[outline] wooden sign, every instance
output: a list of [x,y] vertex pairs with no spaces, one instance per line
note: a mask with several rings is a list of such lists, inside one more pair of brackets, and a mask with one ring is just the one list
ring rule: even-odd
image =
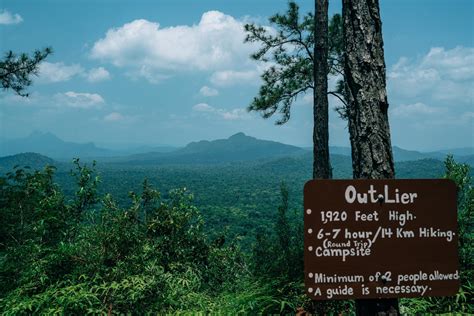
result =
[[314,300],[444,296],[456,295],[459,287],[456,186],[450,180],[312,180],[307,182],[304,189],[305,267],[305,283],[307,294]]

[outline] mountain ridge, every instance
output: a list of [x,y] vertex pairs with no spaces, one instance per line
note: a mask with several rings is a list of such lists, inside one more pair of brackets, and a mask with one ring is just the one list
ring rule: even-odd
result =
[[[216,163],[254,160],[299,155],[305,152],[311,152],[312,148],[304,148],[269,140],[263,140],[240,132],[222,139],[193,141],[181,148],[174,148],[170,146],[143,146],[134,148],[115,150],[99,147],[92,142],[84,143],[65,142],[52,133],[35,131],[26,137],[14,140],[0,142],[0,156],[6,156],[28,152],[35,152],[62,161],[77,157],[87,160],[95,159],[106,162],[123,162],[171,164],[175,163],[181,164],[192,163]],[[453,154],[457,161],[474,165],[474,148],[468,147],[463,148],[443,149],[437,151],[425,152],[404,149],[393,145],[393,153],[396,162],[430,159],[444,160],[448,154]],[[342,146],[330,146],[331,155],[351,156],[351,148]]]
[[248,136],[243,133],[237,133],[225,139],[218,139],[210,141],[204,140],[190,143],[183,148],[167,153],[146,153],[124,157],[115,161],[127,161],[131,163],[179,163],[177,164],[189,163],[193,164],[198,163],[202,163],[206,164],[213,163],[226,163],[230,162],[255,160],[297,155],[306,153],[302,148],[273,141],[261,140],[254,137]]

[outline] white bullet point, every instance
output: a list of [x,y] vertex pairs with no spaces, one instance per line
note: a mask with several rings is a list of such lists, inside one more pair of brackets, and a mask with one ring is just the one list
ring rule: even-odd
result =
[[313,278],[314,274],[313,273],[309,273],[308,276],[309,278]]
[[310,228],[309,230],[308,228],[308,233],[311,234],[312,234],[313,230]]
[[308,292],[311,293],[313,292],[313,288],[308,288]]
[[309,251],[312,251],[313,249],[312,245],[311,247],[310,245],[308,248]]
[[310,215],[312,211],[311,209],[307,209],[306,212],[309,216]]

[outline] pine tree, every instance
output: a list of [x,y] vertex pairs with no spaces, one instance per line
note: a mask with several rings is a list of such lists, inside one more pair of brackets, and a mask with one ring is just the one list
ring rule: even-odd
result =
[[313,117],[314,121],[313,134],[314,155],[313,172],[313,178],[330,178],[332,172],[329,159],[328,134],[328,105],[327,94],[332,94],[344,101],[342,90],[328,91],[327,82],[328,74],[342,74],[341,25],[342,21],[338,14],[333,17],[328,29],[327,0],[318,0],[315,4],[316,14],[310,13],[300,18],[299,7],[294,1],[290,1],[286,14],[276,14],[268,19],[278,32],[274,34],[266,28],[252,24],[247,24],[245,28],[247,32],[246,42],[255,42],[261,44],[261,48],[252,55],[253,59],[265,62],[272,61],[274,65],[265,70],[262,76],[263,83],[258,94],[247,109],[260,112],[264,118],[269,118],[278,112],[281,116],[275,124],[285,124],[291,118],[291,106],[296,99],[309,91],[313,91]]
[[4,90],[12,89],[17,94],[21,96],[28,97],[28,93],[25,92],[25,89],[32,84],[31,75],[37,75],[39,65],[48,55],[52,54],[52,49],[48,47],[42,50],[36,50],[31,57],[24,53],[17,55],[11,51],[8,51],[5,55],[4,59],[0,61],[0,81]]

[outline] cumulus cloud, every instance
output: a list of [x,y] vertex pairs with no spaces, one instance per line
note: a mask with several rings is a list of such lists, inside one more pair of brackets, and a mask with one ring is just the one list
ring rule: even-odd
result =
[[53,63],[47,62],[43,62],[39,65],[38,78],[38,83],[53,83],[69,81],[75,77],[80,77],[85,79],[89,82],[93,83],[102,81],[107,80],[111,78],[110,74],[104,67],[92,68],[89,70],[85,70],[81,65],[77,64],[72,64],[68,65],[62,62]]
[[198,24],[192,25],[180,25],[162,28],[159,23],[141,19],[135,20],[116,28],[109,29],[104,37],[95,42],[90,53],[92,58],[109,62],[118,67],[126,67],[133,70],[136,74],[140,74],[140,70],[146,69],[145,74],[156,73],[163,74],[163,72],[190,70],[213,71],[232,69],[237,65],[240,67],[254,65],[248,56],[256,50],[254,44],[244,44],[245,32],[243,27],[245,22],[218,11],[208,11],[203,14]]
[[424,56],[417,60],[413,60],[403,57],[389,70],[388,75],[389,94],[402,98],[431,98],[438,101],[456,102],[460,103],[471,102],[474,96],[474,48],[458,47],[451,49],[447,49],[440,47],[434,47]]
[[79,93],[70,91],[63,93],[57,93],[54,97],[57,102],[59,106],[65,106],[75,108],[80,108],[85,109],[101,107],[105,104],[105,101],[101,95],[93,93]]
[[89,70],[86,76],[87,80],[90,82],[97,82],[106,80],[110,79],[110,74],[106,69],[102,67],[97,67],[99,68],[93,68]]
[[51,95],[41,94],[37,92],[33,92],[28,98],[18,96],[14,94],[5,94],[4,96],[0,96],[0,103],[9,106],[16,106],[14,107],[22,106],[34,108],[39,109],[37,110],[44,109],[55,110],[67,108],[74,109],[96,109],[104,107],[106,103],[104,98],[100,94],[94,93],[81,92],[67,91],[68,92],[58,93]]
[[104,121],[111,122],[121,121],[124,120],[125,117],[120,113],[118,112],[113,112],[103,117]]
[[23,19],[19,14],[13,14],[6,10],[2,10],[1,12],[0,10],[0,24],[6,25],[22,23]]
[[228,110],[224,109],[216,108],[205,103],[200,103],[193,106],[193,111],[209,114],[213,117],[217,117],[226,120],[239,120],[251,118],[250,117],[246,110],[239,108]]
[[224,120],[235,120],[246,119],[249,117],[247,111],[243,109],[237,108],[239,109],[233,109],[229,111],[225,111],[219,112],[219,113]]
[[219,94],[218,90],[207,86],[203,86],[200,90],[200,94],[207,97],[217,96]]
[[85,71],[81,66],[77,64],[67,65],[61,62],[55,63],[43,62],[39,65],[38,80],[41,83],[51,83],[67,81],[77,75],[81,74]]
[[200,103],[193,106],[193,110],[199,112],[212,112],[216,110],[211,106],[205,103]]
[[135,69],[128,72],[127,75],[129,77],[133,80],[137,80],[140,78],[144,78],[149,82],[153,84],[157,84],[170,77],[170,75],[167,75],[160,72],[158,72],[148,66],[144,65],[139,68],[140,69]]

